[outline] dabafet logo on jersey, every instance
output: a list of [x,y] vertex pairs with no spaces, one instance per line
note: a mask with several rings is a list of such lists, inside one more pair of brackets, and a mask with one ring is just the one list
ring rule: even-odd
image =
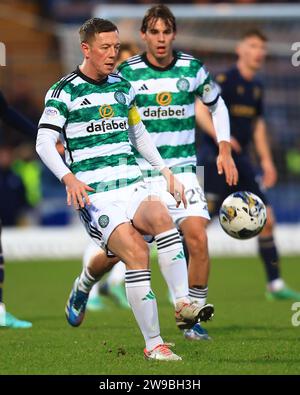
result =
[[127,130],[128,128],[128,124],[126,120],[121,121],[117,120],[111,119],[114,115],[114,111],[112,107],[113,106],[107,105],[106,104],[99,107],[99,114],[102,119],[98,122],[92,122],[87,126],[86,130],[88,133],[99,132],[103,132],[103,133],[112,131],[117,130]]
[[122,121],[111,120],[107,120],[103,119],[102,121],[96,123],[92,122],[87,126],[86,131],[89,133],[98,132],[102,132],[104,133],[117,130],[127,130],[128,128],[128,124],[126,120]]
[[155,107],[149,108],[143,111],[143,117],[146,118],[150,117],[153,118],[159,119],[163,118],[167,118],[175,116],[179,117],[185,115],[185,108],[173,108],[169,105],[172,103],[172,94],[169,92],[161,92],[156,95],[156,103],[160,105],[159,107]]
[[175,116],[179,117],[185,115],[185,110],[184,108],[178,109],[172,109],[172,107],[168,107],[164,108],[162,107],[158,107],[154,109],[147,108],[147,109],[143,111],[143,116],[144,118],[148,118],[148,117],[160,119],[161,118],[167,118]]

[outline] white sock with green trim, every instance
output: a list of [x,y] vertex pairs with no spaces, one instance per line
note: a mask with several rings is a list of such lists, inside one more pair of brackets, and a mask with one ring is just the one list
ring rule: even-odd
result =
[[151,289],[150,283],[151,275],[151,271],[146,269],[140,270],[127,270],[125,274],[125,283],[127,299],[133,311],[136,320],[145,340],[147,350],[150,351],[158,345],[163,343],[160,333],[158,314],[156,299],[154,294]]
[[81,274],[79,278],[78,287],[79,290],[86,293],[89,293],[93,286],[96,284],[98,280],[91,276],[88,270],[88,268],[84,267]]
[[208,291],[208,286],[202,286],[204,287],[198,286],[193,287],[189,288],[189,294],[190,298],[192,301],[196,301],[202,306],[206,304],[207,297]]
[[180,236],[176,228],[170,230],[157,235],[155,238],[157,244],[158,258],[160,269],[167,283],[174,302],[190,302],[189,295],[187,265]]

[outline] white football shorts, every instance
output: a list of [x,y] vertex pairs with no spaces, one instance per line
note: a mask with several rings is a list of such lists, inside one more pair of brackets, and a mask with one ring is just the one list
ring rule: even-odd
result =
[[148,177],[144,179],[146,184],[147,184],[150,194],[159,194],[162,200],[167,206],[174,223],[179,226],[181,221],[190,216],[199,216],[209,220],[210,216],[208,211],[207,202],[202,188],[200,185],[196,174],[191,172],[175,173],[175,177],[184,185],[186,198],[188,204],[186,209],[184,208],[183,203],[176,209],[176,202],[172,195],[167,192],[167,183],[163,176]]
[[[130,222],[133,218],[142,201],[143,201],[150,195],[147,185],[140,182],[117,190],[107,192],[94,194],[90,196],[91,205],[87,205],[82,209],[78,209],[80,218],[84,225],[90,237],[102,248],[107,251],[106,246],[110,236],[116,227],[123,223]],[[159,199],[159,193],[152,192],[151,195],[158,197]]]

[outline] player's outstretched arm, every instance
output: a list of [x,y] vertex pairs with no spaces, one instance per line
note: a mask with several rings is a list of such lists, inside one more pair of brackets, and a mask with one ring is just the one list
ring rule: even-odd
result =
[[216,139],[219,146],[219,154],[217,158],[217,166],[219,175],[225,173],[226,182],[231,186],[237,184],[238,180],[238,172],[231,154],[230,133],[230,129],[229,116],[227,108],[221,96],[219,96],[217,100],[214,104],[209,106],[209,109],[212,115],[213,125],[216,132]]
[[233,186],[233,185],[237,185],[238,179],[238,172],[236,168],[236,166],[231,154],[231,145],[229,142],[225,141],[220,141],[219,144],[219,153],[217,159],[217,164],[218,174],[225,174],[226,181],[228,185]]
[[216,132],[213,124],[212,117],[212,116],[208,108],[201,100],[197,98],[195,101],[195,116],[197,125],[201,128],[201,132],[202,131],[208,135],[217,142]]

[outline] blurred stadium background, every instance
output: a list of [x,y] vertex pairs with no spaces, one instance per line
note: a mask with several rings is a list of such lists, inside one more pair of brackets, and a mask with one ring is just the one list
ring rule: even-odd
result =
[[[269,56],[262,74],[266,89],[266,100],[265,113],[272,145],[272,151],[279,174],[279,180],[275,188],[267,192],[274,207],[279,226],[276,233],[281,251],[285,255],[299,254],[300,250],[300,110],[300,81],[299,74],[300,68],[292,65],[292,44],[300,40],[300,6],[297,1],[264,3],[260,1],[231,1],[224,3],[217,1],[182,1],[167,1],[178,20],[178,35],[175,48],[189,52],[203,59],[213,74],[223,70],[235,61],[234,47],[240,34],[251,27],[257,27],[263,30],[269,39]],[[88,0],[54,0],[42,1],[0,0],[0,40],[5,46],[5,66],[0,69],[0,88],[10,103],[37,123],[42,111],[44,96],[48,88],[63,75],[73,70],[81,60],[78,42],[78,28],[82,22],[91,16],[100,16],[113,20],[119,26],[122,42],[131,42],[143,49],[138,33],[141,19],[146,9],[156,2],[140,1],[115,2]],[[43,258],[52,257],[79,258],[87,242],[87,236],[75,213],[66,206],[64,187],[45,169],[36,156],[33,143],[14,130],[9,129],[1,123],[1,143],[12,147],[10,160],[12,169],[20,175],[24,183],[26,192],[26,202],[15,206],[6,201],[7,191],[1,190],[0,216],[4,219],[9,209],[14,213],[12,223],[4,223],[3,240],[6,259]],[[212,255],[254,255],[256,249],[254,240],[243,242],[236,241],[224,234],[217,223],[209,229],[210,250]]]

